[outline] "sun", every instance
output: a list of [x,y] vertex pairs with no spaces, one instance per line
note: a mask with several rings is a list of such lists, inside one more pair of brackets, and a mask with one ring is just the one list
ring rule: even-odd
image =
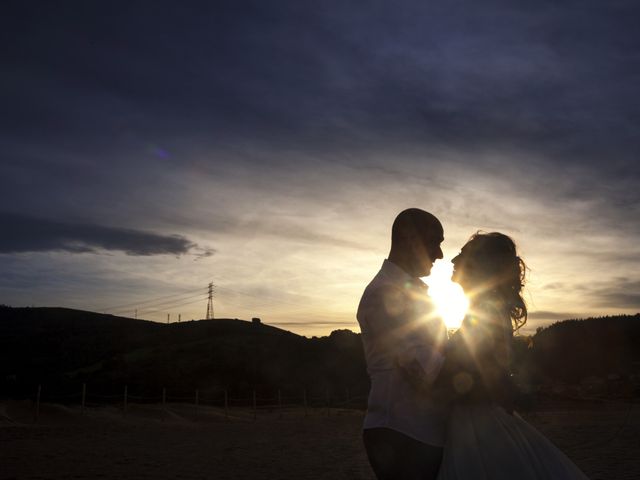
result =
[[460,327],[469,306],[469,302],[462,289],[458,284],[451,281],[453,266],[450,261],[437,260],[432,269],[430,276],[423,279],[429,287],[429,295],[435,303],[438,313],[443,319],[448,329],[456,329]]

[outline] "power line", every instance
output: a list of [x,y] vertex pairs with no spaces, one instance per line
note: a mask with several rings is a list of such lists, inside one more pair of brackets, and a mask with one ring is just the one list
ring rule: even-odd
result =
[[[225,298],[222,303],[235,306],[247,310],[252,310],[266,308],[289,307],[287,312],[299,315],[303,315],[315,319],[315,322],[300,322],[308,325],[332,323],[335,317],[309,312],[314,307],[309,303],[300,303],[286,300],[282,300],[267,296],[215,285],[211,281],[206,288],[189,289],[181,292],[118,305],[102,310],[109,310],[116,314],[124,314],[133,307],[137,307],[134,314],[138,319],[138,315],[156,313],[199,302],[207,299],[206,319],[215,319],[213,304],[215,293],[219,290],[230,295],[232,298]],[[234,300],[232,296],[240,296],[249,297],[256,300],[243,302],[239,297]]]
[[[151,308],[162,307],[166,308],[170,308],[176,304],[180,302],[198,297],[200,298],[204,298],[204,292],[184,296],[184,294],[178,297],[168,300],[162,302],[158,302],[152,305],[147,305],[142,308],[137,308],[138,312],[147,311]],[[111,311],[115,314],[121,313],[125,313],[130,310],[129,308],[125,309],[123,308]],[[149,302],[143,302],[146,303],[151,303]]]
[[168,306],[154,307],[148,307],[147,309],[138,311],[138,316],[142,313],[154,313],[160,310],[169,310],[181,306],[192,304],[203,301],[206,297],[202,297],[197,299],[179,303],[173,304]]
[[135,301],[131,302],[98,309],[99,311],[120,310],[126,307],[129,307],[141,305],[148,303],[152,303],[157,301],[174,297],[178,297],[197,291],[202,291],[204,294],[203,287],[196,289],[191,288],[187,290],[180,292],[148,299],[146,300]]
[[[192,298],[196,295],[184,296],[194,292],[202,292],[202,294],[208,294],[208,287],[203,288],[189,289],[182,292],[150,298],[143,300],[130,302],[99,309],[99,311],[108,312],[124,312],[134,307],[143,307],[149,304],[158,304],[156,306],[166,305],[187,298]],[[263,306],[286,305],[306,309],[311,306],[307,303],[301,303],[288,300],[275,299],[275,298],[239,290],[238,290],[211,284],[214,288],[212,292],[212,297],[219,290],[227,293],[249,297],[259,300],[254,306]],[[213,309],[213,298],[210,305]],[[212,312],[210,313],[213,318]]]

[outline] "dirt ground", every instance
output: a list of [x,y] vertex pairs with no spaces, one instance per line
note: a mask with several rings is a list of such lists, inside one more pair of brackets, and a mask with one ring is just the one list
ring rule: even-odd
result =
[[[42,405],[38,423],[34,423],[34,406],[28,402],[0,403],[0,479],[91,479],[95,478],[214,479],[374,479],[359,438],[363,412],[354,410],[332,410],[328,417],[325,409],[312,409],[306,417],[303,409],[286,409],[282,411],[259,411],[255,420],[250,410],[232,410],[228,420],[223,410],[212,408],[195,409],[193,405],[173,405],[165,412],[158,406],[131,405],[125,415],[116,407],[89,408],[82,415],[79,408],[54,405]],[[549,411],[523,415],[575,461],[591,479],[640,479],[640,405],[631,408]]]

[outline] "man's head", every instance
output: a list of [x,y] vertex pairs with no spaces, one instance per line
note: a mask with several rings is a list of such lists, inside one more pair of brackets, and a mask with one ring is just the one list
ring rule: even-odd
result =
[[423,210],[415,208],[403,210],[396,218],[392,228],[392,242],[389,260],[401,267],[409,274],[416,277],[421,277],[429,275],[434,261],[443,258],[443,253],[440,246],[444,239],[443,228],[439,220],[433,215]]

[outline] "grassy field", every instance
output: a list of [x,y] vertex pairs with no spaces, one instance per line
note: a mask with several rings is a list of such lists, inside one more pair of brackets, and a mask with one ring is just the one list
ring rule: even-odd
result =
[[[228,418],[223,410],[210,407],[197,409],[192,405],[171,404],[166,411],[156,405],[130,405],[126,415],[116,407],[88,408],[83,416],[79,408],[42,404],[38,424],[33,423],[33,405],[29,402],[0,403],[0,479],[35,479],[144,478],[167,479],[242,479],[263,478],[286,479],[373,479],[360,439],[362,411],[332,409],[328,417],[326,409],[309,409],[306,416],[303,409],[259,410],[255,419],[250,409],[231,409]],[[559,446],[593,479],[640,479],[640,409],[614,407],[547,410],[524,416]]]

